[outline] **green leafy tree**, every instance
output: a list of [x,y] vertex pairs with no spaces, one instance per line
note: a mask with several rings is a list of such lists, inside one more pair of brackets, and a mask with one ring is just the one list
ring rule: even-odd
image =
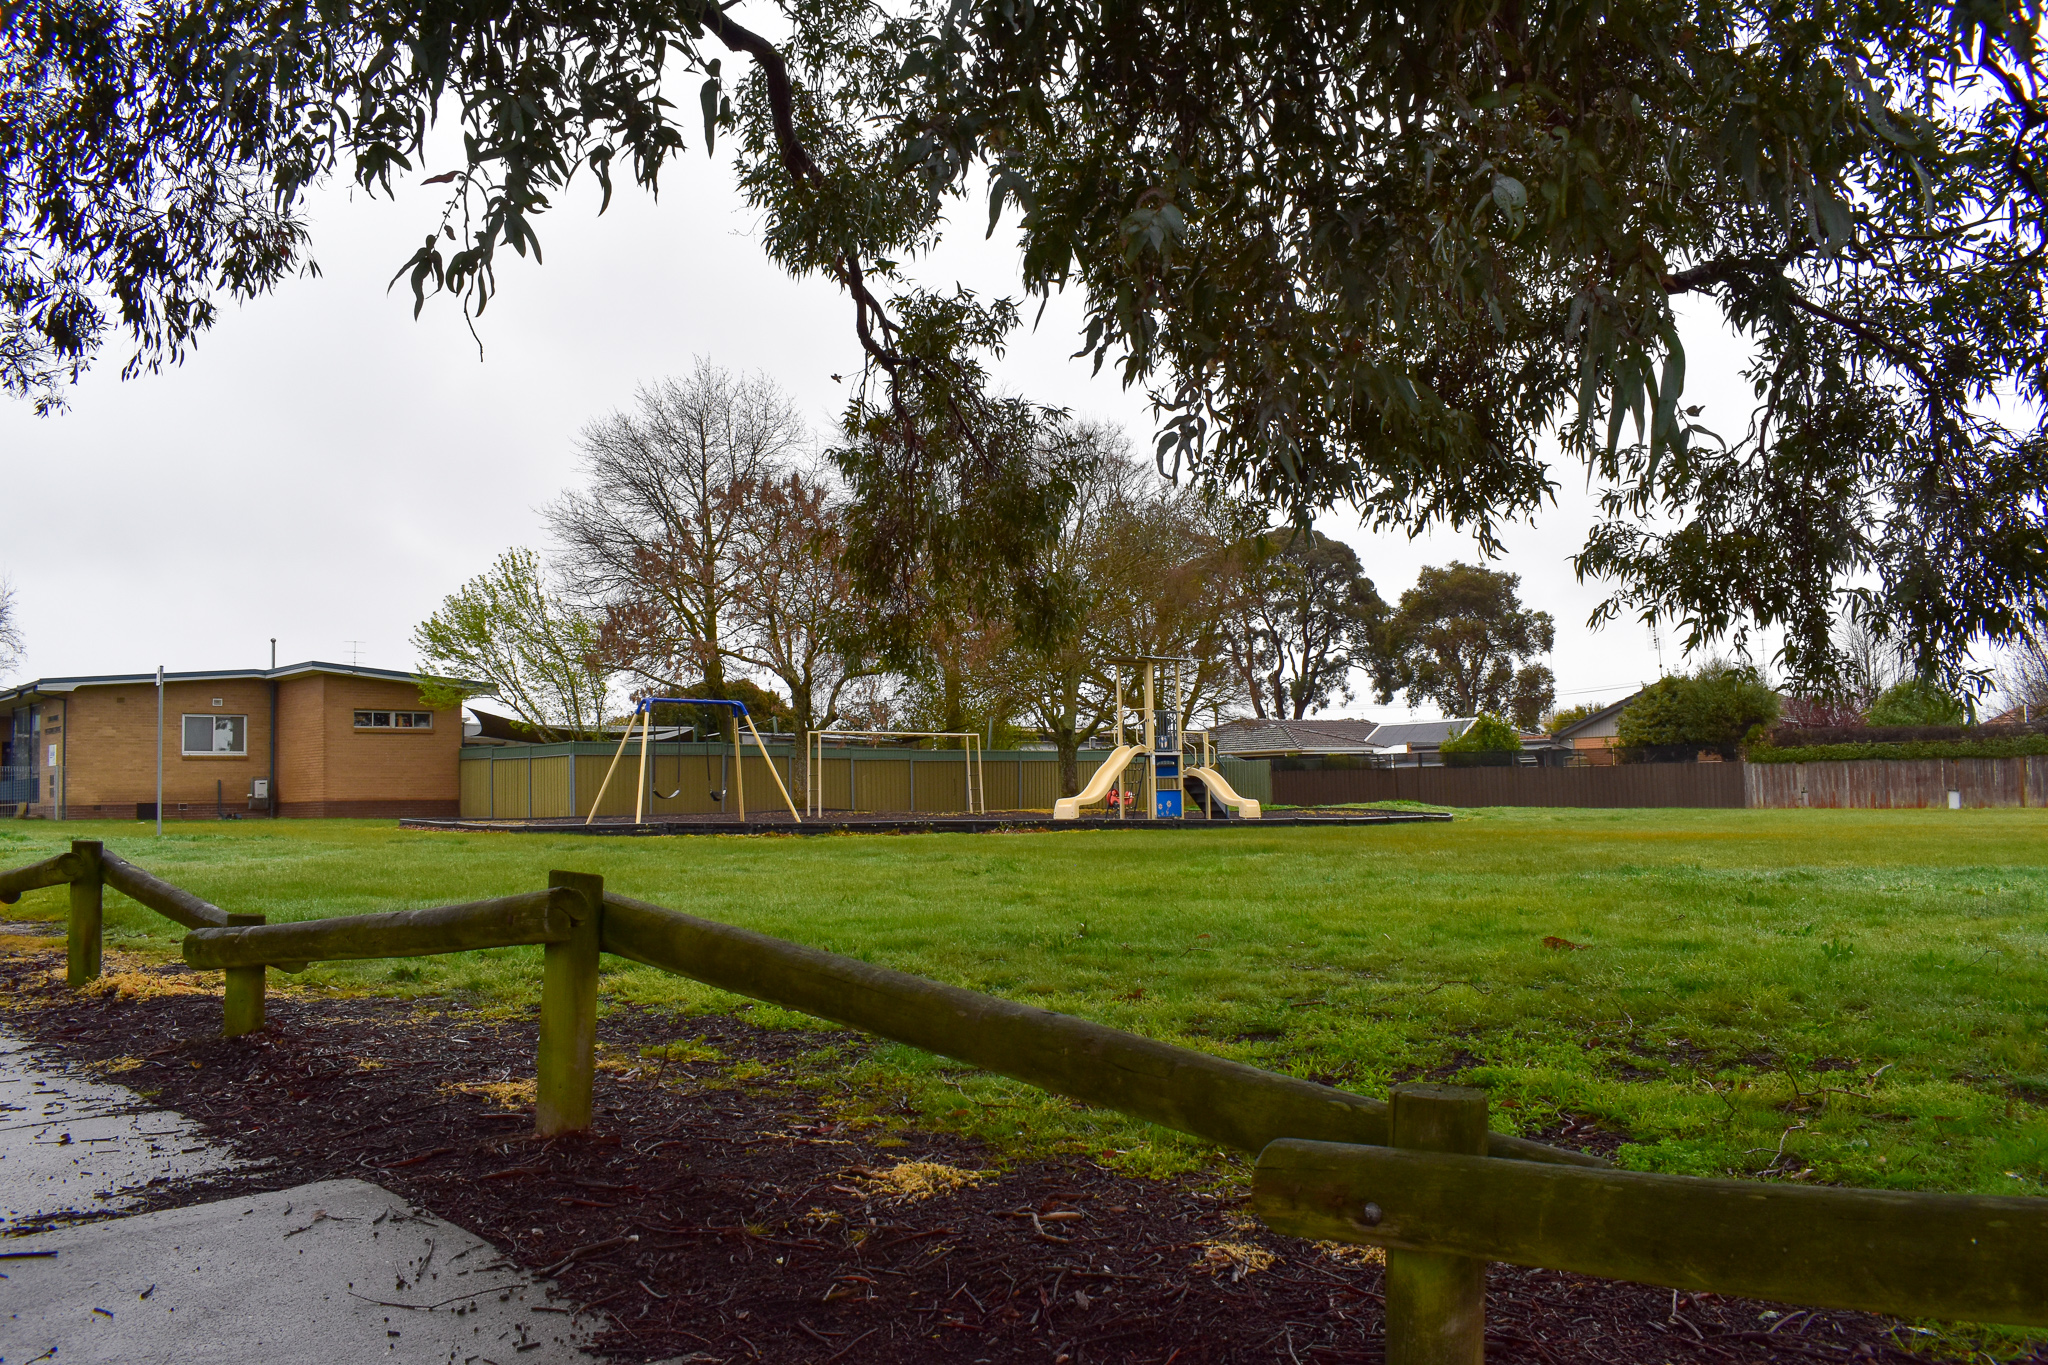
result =
[[1521,750],[1523,745],[1520,731],[1500,716],[1482,713],[1460,734],[1441,743],[1440,752],[1446,754],[1512,752]]
[[1617,743],[1625,749],[1691,745],[1723,748],[1741,744],[1777,721],[1781,700],[1752,667],[1711,660],[1688,676],[1666,676],[1642,691],[1617,718]]
[[569,604],[549,583],[538,555],[527,549],[511,549],[500,555],[489,571],[468,581],[414,631],[411,640],[421,663],[421,698],[436,708],[454,707],[472,693],[466,682],[479,683],[546,741],[573,739],[595,732],[603,723],[611,668],[604,663],[598,620]]
[[[908,275],[963,197],[986,186],[991,229],[1015,206],[1024,292],[1078,291],[1087,315],[1081,349],[1155,402],[1162,461],[1202,482],[1308,517],[1343,501],[1381,528],[1465,527],[1492,549],[1500,521],[1534,512],[1552,489],[1548,436],[1599,479],[1607,511],[1576,564],[1614,587],[1603,611],[1679,618],[1692,644],[1761,627],[1782,632],[1784,668],[1803,679],[1833,668],[1827,628],[1849,590],[1912,651],[1918,671],[1955,681],[1975,640],[2007,640],[2032,623],[2048,573],[2043,299],[2048,297],[2048,68],[2037,6],[1857,0],[1627,0],[1599,6],[1402,3],[1013,4],[1013,0],[790,0],[770,43],[736,5],[375,0],[309,9],[297,0],[192,6],[8,4],[0,72],[0,384],[50,407],[117,327],[135,340],[134,369],[178,359],[224,310],[308,267],[301,194],[330,175],[383,194],[416,177],[448,194],[400,276],[481,312],[501,285],[506,251],[538,259],[538,223],[575,174],[651,187],[687,143],[674,93],[695,82],[705,143],[732,133],[771,258],[846,293],[864,363],[842,463],[856,502],[848,553],[870,591],[952,581],[992,596],[1022,576],[1021,623],[1044,622],[1028,570],[1058,521],[1058,490],[1038,486],[985,369],[1021,315],[1013,303],[922,287]],[[1751,347],[1753,408],[1709,415],[1688,403],[1677,299],[1702,302]],[[429,165],[428,130],[452,120],[463,134],[452,167]],[[1996,422],[1980,400],[2010,391],[2027,416]]]
[[1964,701],[1934,680],[1923,678],[1909,678],[1892,685],[1874,700],[1864,718],[1870,726],[1946,726],[1963,724],[1970,715]]
[[1603,708],[1603,703],[1589,702],[1555,710],[1543,720],[1544,732],[1554,735],[1566,728],[1590,717]]
[[1508,714],[1521,728],[1533,730],[1554,701],[1554,678],[1548,666],[1534,661],[1554,646],[1555,630],[1549,613],[1525,609],[1518,598],[1519,576],[1456,561],[1446,568],[1424,567],[1415,588],[1406,591],[1382,634],[1372,666],[1378,697],[1383,704],[1404,690],[1409,706],[1431,702],[1450,715]]
[[1326,707],[1335,698],[1351,700],[1351,670],[1365,663],[1388,609],[1352,548],[1344,542],[1313,531],[1281,528],[1260,533],[1237,545],[1222,570],[1235,590],[1227,641],[1239,681],[1256,717],[1301,718]]

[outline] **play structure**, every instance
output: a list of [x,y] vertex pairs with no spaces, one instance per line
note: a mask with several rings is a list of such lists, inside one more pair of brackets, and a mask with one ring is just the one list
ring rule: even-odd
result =
[[[1188,815],[1188,780],[1200,782],[1205,814],[1215,819],[1218,804],[1241,820],[1262,819],[1259,801],[1239,795],[1215,768],[1207,731],[1187,731],[1184,725],[1187,702],[1186,671],[1196,660],[1175,656],[1133,656],[1107,660],[1117,667],[1113,750],[1078,794],[1055,801],[1054,820],[1078,820],[1082,807],[1112,799],[1117,819],[1178,820]],[[1140,681],[1138,707],[1127,707],[1123,666],[1133,666]],[[1137,802],[1128,788],[1127,772],[1134,759],[1143,763]],[[1161,709],[1163,685],[1171,686],[1172,708]],[[1197,761],[1185,764],[1191,753]]]
[[661,705],[680,705],[725,708],[734,712],[732,780],[735,788],[740,823],[745,824],[746,812],[738,722],[743,720],[794,821],[801,823],[802,819],[744,703],[735,700],[691,698],[647,697],[639,700],[622,736],[612,762],[584,820],[586,826],[593,822],[606,791],[637,725],[642,735],[639,750],[640,776],[636,793],[634,823],[639,826],[645,819],[645,799],[649,791],[647,772],[651,746],[651,717],[654,707]]
[[[927,732],[884,730],[811,730],[806,733],[806,767],[811,775],[807,790],[807,810],[815,817],[821,818],[825,815],[823,774],[826,744],[864,740],[961,740],[965,770],[965,809],[968,814],[987,813],[987,790],[982,758],[982,737],[973,732]],[[853,781],[849,775],[849,798]]]

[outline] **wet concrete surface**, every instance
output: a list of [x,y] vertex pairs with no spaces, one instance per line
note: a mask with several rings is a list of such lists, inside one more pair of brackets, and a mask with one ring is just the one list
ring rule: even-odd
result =
[[129,1216],[108,1217],[148,1196],[160,1204],[193,1178],[253,1169],[179,1113],[152,1106],[132,1089],[69,1069],[0,1029],[0,1365],[71,1362],[309,1365],[359,1361],[444,1362],[452,1365],[559,1365],[594,1360],[578,1347],[590,1334],[566,1304],[549,1303],[547,1282],[502,1262],[492,1244],[369,1183],[343,1180]]
[[125,1086],[87,1076],[41,1057],[18,1038],[0,1028],[0,1235],[134,1207],[149,1187],[237,1168],[245,1163],[206,1139],[196,1125],[177,1113],[153,1107]]
[[568,1306],[550,1303],[545,1283],[506,1265],[491,1244],[368,1183],[346,1180],[65,1228],[0,1242],[0,1361],[140,1365],[330,1365],[334,1362],[396,1361],[417,1365],[561,1365],[594,1360],[577,1346],[590,1333]]

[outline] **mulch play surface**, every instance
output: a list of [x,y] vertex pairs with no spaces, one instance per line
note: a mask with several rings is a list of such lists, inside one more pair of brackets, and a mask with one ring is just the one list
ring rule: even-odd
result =
[[[1371,1254],[1272,1235],[1251,1223],[1231,1185],[1132,1179],[1079,1156],[999,1168],[989,1152],[947,1135],[839,1125],[817,1089],[775,1080],[779,1063],[831,1039],[759,1029],[733,1017],[679,1017],[621,1008],[600,1019],[600,1039],[625,1068],[599,1072],[595,1134],[542,1142],[530,1136],[515,1084],[533,1076],[534,1021],[485,1018],[452,1002],[272,997],[269,1028],[244,1040],[219,1040],[219,997],[155,992],[215,981],[181,967],[123,965],[128,993],[75,996],[62,988],[59,952],[0,957],[0,993],[16,997],[7,1024],[76,1063],[103,1063],[119,1080],[192,1117],[261,1169],[152,1194],[155,1208],[339,1177],[368,1179],[498,1244],[511,1261],[555,1277],[562,1298],[608,1326],[600,1347],[622,1361],[767,1362],[1041,1361],[1056,1365],[1381,1361],[1381,1270]],[[1891,1322],[1862,1314],[1771,1312],[1769,1305],[1495,1266],[1490,1281],[1488,1359],[1506,1362],[1684,1362],[1909,1359]],[[744,1085],[693,1076],[690,1064],[639,1063],[637,1049],[687,1039],[770,1070]],[[432,1284],[395,1289],[393,1302],[432,1303]]]

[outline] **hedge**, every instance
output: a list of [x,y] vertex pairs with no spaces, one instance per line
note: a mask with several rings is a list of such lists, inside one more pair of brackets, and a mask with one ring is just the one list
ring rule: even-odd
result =
[[1746,756],[1750,763],[1802,763],[1835,761],[1906,760],[1965,758],[2003,758],[2048,755],[2048,735],[2034,734],[2021,737],[1965,740],[1929,740],[1889,743],[1854,743],[1780,747],[1762,744],[1750,746]]

